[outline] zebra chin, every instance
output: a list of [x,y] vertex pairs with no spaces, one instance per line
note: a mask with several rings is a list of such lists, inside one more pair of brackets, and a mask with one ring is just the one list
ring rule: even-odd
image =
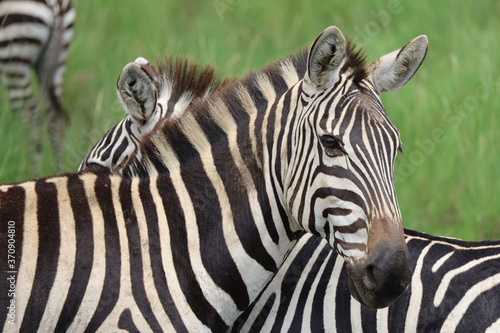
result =
[[408,253],[406,246],[404,242],[398,244],[382,241],[372,250],[366,259],[358,260],[347,260],[346,268],[348,273],[348,279],[351,295],[364,306],[373,309],[383,308],[390,305],[405,292],[411,280],[412,274],[409,266]]

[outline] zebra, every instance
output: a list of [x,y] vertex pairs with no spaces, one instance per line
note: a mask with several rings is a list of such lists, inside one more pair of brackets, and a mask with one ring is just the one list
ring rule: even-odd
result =
[[[400,215],[391,179],[393,163],[401,143],[397,129],[390,122],[380,101],[379,92],[397,90],[411,78],[425,58],[428,40],[424,35],[366,67],[363,58],[335,27],[329,27],[319,35],[308,52],[301,52],[282,59],[196,102],[173,122],[152,132],[145,139],[141,157],[146,168],[164,171],[143,177],[139,174],[130,177],[91,172],[64,175],[0,186],[0,243],[12,245],[0,249],[1,264],[13,271],[0,271],[0,281],[17,281],[2,284],[0,292],[6,296],[13,285],[15,296],[0,298],[0,325],[6,330],[109,331],[118,329],[140,331],[180,330],[187,331],[225,330],[258,295],[304,232],[321,236],[345,258],[350,289],[353,296],[366,306],[376,308],[387,306],[405,291],[411,278]],[[125,106],[151,105],[151,85],[125,79],[133,98]],[[14,314],[7,308],[15,304]]]
[[268,332],[308,331],[315,332],[500,332],[500,241],[469,242],[457,239],[429,235],[421,232],[405,229],[405,235],[414,271],[409,290],[387,308],[374,310],[363,307],[349,295],[344,260],[331,249],[326,241],[310,235],[304,235],[299,241],[261,295],[234,323],[231,332],[263,331]]
[[[107,132],[93,147],[88,153],[80,165],[78,171],[104,168],[112,173],[123,168],[134,154],[139,151],[140,140],[147,134],[155,129],[158,123],[165,120],[178,117],[195,99],[205,97],[211,92],[217,90],[232,81],[231,79],[219,79],[214,67],[208,65],[200,66],[184,57],[178,57],[166,56],[164,60],[157,59],[157,69],[141,56],[125,67],[123,71],[130,74],[126,79],[140,78],[142,82],[146,76],[151,87],[151,92],[154,96],[154,105],[144,105],[137,109],[132,101],[132,108],[123,107],[129,113],[125,118]],[[138,96],[132,96],[130,91],[123,90],[118,92],[118,97],[122,105],[128,105],[130,98],[138,98]],[[124,77],[119,76],[117,87],[125,87]]]
[[[405,228],[405,235],[414,271],[411,288],[386,310],[370,310],[362,306],[349,295],[343,258],[333,251],[326,241],[308,234],[301,237],[273,278],[256,301],[239,316],[232,327],[231,332],[248,331],[282,331],[399,332],[446,332],[455,331],[459,332],[500,331],[500,307],[496,295],[500,290],[500,278],[498,264],[500,241],[469,242],[430,235]],[[184,83],[177,84],[174,80],[172,86],[182,91]],[[188,106],[182,105],[176,112],[183,113]],[[113,170],[123,172],[121,164]]]
[[41,131],[38,127],[42,121],[42,113],[36,109],[41,105],[33,96],[30,75],[32,68],[36,72],[41,94],[47,114],[50,140],[54,151],[57,170],[61,170],[64,145],[64,127],[68,116],[61,103],[62,83],[68,49],[73,36],[75,16],[75,10],[70,0],[47,0],[43,1],[15,0],[0,0],[0,78],[8,93],[11,108],[15,113],[25,109],[25,120],[31,135],[30,143],[35,154],[34,170],[38,172],[39,157],[41,148]]

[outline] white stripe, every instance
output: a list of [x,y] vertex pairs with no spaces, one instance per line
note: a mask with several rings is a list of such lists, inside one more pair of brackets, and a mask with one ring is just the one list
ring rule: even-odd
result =
[[[304,284],[306,281],[309,272],[316,261],[323,248],[322,246],[318,246],[314,251],[300,275],[300,277],[296,283],[292,297],[288,304],[288,309],[297,309],[297,303]],[[281,332],[288,332],[291,328],[291,324],[296,311],[287,311],[284,320],[283,318],[284,323],[282,327]],[[312,307],[311,303],[308,307]]]
[[64,14],[62,24],[63,29],[67,29],[67,28],[70,24],[74,23],[76,16],[76,12],[75,8],[72,8]]
[[75,221],[67,186],[67,177],[48,179],[47,183],[52,183],[56,185],[58,194],[57,197],[59,220],[60,234],[61,240],[57,267],[57,271],[44,313],[40,323],[39,332],[50,332],[54,331],[61,312],[69,290],[71,283],[75,266],[76,250],[76,238]]
[[72,324],[68,329],[69,332],[81,332],[85,330],[95,311],[99,302],[103,288],[106,269],[106,251],[104,234],[105,234],[104,224],[105,224],[104,218],[95,194],[95,183],[97,176],[90,174],[85,174],[79,177],[84,185],[85,195],[88,200],[92,221],[94,247],[93,252],[92,268],[84,296],[79,309]]
[[108,331],[116,330],[121,315],[126,309],[130,310],[132,320],[140,332],[153,332],[143,316],[134,298],[132,290],[131,271],[136,268],[131,266],[129,244],[123,211],[119,196],[119,190],[122,179],[118,177],[111,177],[111,189],[113,206],[115,213],[119,238],[120,254],[120,286],[118,299],[113,309],[99,328],[100,331]]
[[362,332],[362,323],[361,308],[361,304],[351,296],[350,299],[350,306],[351,326],[352,332]]
[[140,232],[142,261],[143,265],[143,270],[144,288],[149,302],[158,322],[161,323],[162,327],[171,326],[170,320],[158,296],[155,283],[153,277],[153,269],[150,256],[148,229],[148,225],[143,205],[142,204],[139,192],[139,179],[134,179],[132,183],[132,201],[137,216],[139,232]]
[[20,23],[9,25],[0,30],[0,42],[4,42],[9,41],[15,38],[31,38],[36,39],[40,41],[43,46],[48,40],[50,31],[48,27],[38,23],[26,23],[22,24]]
[[336,300],[338,283],[343,266],[345,262],[342,257],[343,256],[338,255],[335,262],[331,277],[324,296],[323,305],[324,309],[328,309],[328,313],[324,312],[324,320],[325,328],[331,328],[336,332],[336,320],[335,316],[336,310]]
[[[470,243],[475,243],[473,242],[468,242],[455,238],[440,236],[438,237],[444,239],[444,241],[442,240],[432,240],[431,242],[434,244],[441,244],[449,247],[453,247],[454,249],[467,250],[476,250],[491,249],[495,249],[500,248],[500,243],[495,245],[481,245],[481,243],[480,242],[478,246],[470,246]],[[429,239],[421,236],[405,236],[407,237],[411,237],[412,239],[421,240],[427,243],[429,242]],[[457,244],[453,244],[447,241],[447,240],[456,241],[461,241],[466,243],[468,245],[464,246],[458,245]]]
[[377,333],[383,333],[388,332],[388,327],[389,315],[388,317],[389,311],[389,307],[385,307],[387,308],[378,309],[376,312],[377,329]]
[[[267,271],[254,259],[247,254],[236,231],[234,217],[230,208],[231,202],[228,197],[224,184],[217,171],[208,140],[199,125],[191,114],[185,114],[181,122],[182,127],[185,134],[199,153],[204,169],[216,192],[221,209],[222,221],[224,237],[230,253],[246,286],[251,301],[255,299],[271,276],[272,272]],[[270,238],[262,222],[258,222],[263,220],[259,206],[251,203],[258,202],[256,190],[254,187],[247,191],[253,216],[256,222],[256,226],[258,230],[266,250],[273,258],[277,263],[281,263],[286,252],[293,245],[292,241],[288,243],[288,248],[284,247],[280,249],[282,253],[278,253],[274,243]],[[243,184],[246,188],[253,187],[251,175],[246,170],[247,175],[243,175],[242,179],[247,179],[247,182]],[[214,299],[211,303],[218,311],[224,305],[219,301]],[[240,165],[240,170],[245,171],[241,165],[244,164],[241,157],[236,157],[235,163]],[[235,140],[236,138],[228,133],[228,138],[230,142]],[[196,221],[194,214],[192,219],[186,217],[186,221]],[[186,202],[192,208],[192,203],[190,199]],[[232,313],[227,319],[232,318],[237,312]],[[239,153],[231,149],[231,153],[235,155]],[[199,135],[193,136],[188,133],[198,133]],[[225,305],[234,304],[230,297],[231,302]],[[189,225],[197,226],[195,222]],[[224,107],[218,110],[223,111]],[[199,247],[198,242],[195,246]],[[185,196],[188,197],[187,191]],[[232,320],[227,323],[231,324]]]
[[[65,30],[62,35],[62,42],[61,49],[64,49],[62,50],[67,51],[67,49],[62,47],[64,44],[68,44],[72,41],[74,34],[74,30],[72,29],[67,29],[69,30]],[[63,59],[63,58],[59,57],[60,60]],[[64,56],[64,58],[65,60],[66,56]]]
[[[225,104],[220,100],[210,106],[211,117],[225,132],[228,138],[230,151],[232,157],[241,175],[241,182],[245,189],[250,203],[259,203],[257,190],[255,187],[251,173],[245,163],[237,142],[237,138],[238,130],[236,122]],[[266,250],[274,259],[278,258],[277,267],[281,264],[284,255],[287,251],[282,247],[278,247],[270,237],[267,227],[262,223],[256,223],[257,230]],[[255,221],[263,221],[264,219],[260,206],[257,204],[250,204],[252,215]],[[254,292],[256,293],[250,295],[252,298],[257,296],[260,291],[260,286]],[[282,227],[278,231],[284,231]],[[220,181],[220,185],[223,186],[222,181]],[[208,150],[208,147],[202,147]],[[280,235],[281,239],[285,238]],[[290,248],[291,244],[287,246]],[[224,204],[222,207],[226,207]]]
[[423,295],[423,287],[421,278],[421,274],[424,262],[425,257],[433,244],[431,243],[424,248],[421,253],[418,259],[412,276],[411,287],[411,293],[410,300],[408,308],[406,312],[407,314],[405,324],[405,333],[412,333],[417,331],[417,326],[418,322],[419,312]]
[[298,82],[300,79],[298,76],[297,72],[295,67],[290,59],[286,58],[282,62],[279,67],[280,73],[281,71],[281,76],[285,82],[288,87],[290,87]]
[[40,53],[42,45],[34,44],[17,43],[13,43],[5,48],[0,48],[0,58],[6,59],[15,57],[29,60],[33,62],[37,59]]
[[434,306],[437,307],[440,305],[444,298],[446,292],[452,279],[456,276],[467,271],[472,268],[484,262],[491,260],[495,260],[500,258],[500,254],[485,257],[467,262],[465,265],[452,270],[448,271],[442,279],[438,287],[434,300]]
[[[264,118],[261,125],[262,131],[262,146],[267,148],[268,144],[267,139],[268,135],[267,130],[269,127],[269,119],[270,111],[276,100],[276,93],[274,87],[267,76],[263,74],[257,74],[255,77],[255,81],[259,89],[267,102],[267,108],[264,114]],[[274,221],[281,223],[281,217],[279,213],[279,206],[284,207],[287,205],[283,200],[284,196],[279,187],[276,187],[277,194],[273,193],[273,186],[266,186],[265,189],[268,197],[272,215]],[[280,152],[276,151],[276,144],[274,144],[272,153],[267,150],[269,149],[263,149],[263,159],[262,164],[266,169],[271,165],[276,165],[275,162],[276,158],[282,157]],[[270,185],[272,182],[271,176],[278,180],[281,175],[275,175],[275,167],[270,170],[264,171],[265,183]],[[280,237],[279,246],[282,246],[289,242],[288,237]],[[292,231],[301,227],[297,225],[292,226]],[[276,128],[276,124],[273,124],[272,128]],[[280,105],[277,106],[277,111],[279,111]],[[275,121],[278,121],[277,117],[275,117]],[[277,202],[278,199],[282,202]]]
[[[184,183],[179,169],[170,169],[170,174],[173,186],[178,195],[181,207],[185,218],[183,223],[186,224],[188,248],[188,254],[196,278],[196,282],[199,284],[205,298],[217,311],[225,323],[229,326],[236,319],[240,312],[237,308],[232,298],[214,282],[204,265],[201,256],[199,233],[195,211],[185,184]],[[231,219],[229,209],[222,210],[224,231],[229,223],[234,227],[234,224],[225,222],[225,215]],[[230,239],[225,239],[229,245],[233,240],[238,241],[235,232]],[[208,175],[214,172],[207,171]],[[222,208],[226,206],[221,202]],[[233,254],[232,249],[230,248],[231,253]]]
[[500,283],[500,272],[476,284],[466,292],[464,296],[451,312],[449,314],[444,322],[440,332],[444,333],[449,332],[454,332],[464,315],[468,308],[474,301],[478,297],[483,293],[499,285]]
[[160,239],[161,245],[160,243],[163,271],[168,285],[168,289],[175,307],[178,311],[181,319],[186,326],[188,331],[197,332],[204,332],[209,331],[208,327],[204,326],[192,311],[180,286],[176,272],[174,268],[173,258],[171,250],[171,246],[170,233],[166,214],[163,206],[163,202],[157,187],[157,177],[150,177],[150,189],[158,218],[159,235],[161,235]]
[[[327,264],[331,258],[334,253],[327,241],[323,239],[318,247],[325,248],[323,247],[328,246],[330,251],[317,273],[317,275],[310,289],[306,303],[309,306],[306,306],[304,311],[302,323],[301,332],[310,331],[310,325],[312,318],[312,305],[315,297],[321,297],[322,295],[315,294],[319,283],[323,279],[319,279],[323,276],[324,271],[327,266]],[[335,315],[329,313],[325,315]],[[311,235],[312,238],[316,236]]]
[[241,103],[244,110],[248,113],[250,118],[248,128],[249,126],[249,134],[252,148],[252,152],[255,157],[258,166],[262,171],[262,167],[263,168],[259,153],[261,150],[261,148],[257,146],[257,136],[252,134],[255,133],[255,122],[257,118],[258,112],[255,104],[247,89],[240,87],[237,92],[238,97]]
[[435,262],[431,269],[432,273],[436,273],[443,264],[456,252],[454,251],[452,251],[450,252]]

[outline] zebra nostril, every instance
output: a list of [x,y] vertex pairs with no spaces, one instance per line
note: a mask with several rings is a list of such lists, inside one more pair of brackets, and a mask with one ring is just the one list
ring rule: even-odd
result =
[[370,264],[365,269],[365,273],[363,278],[363,282],[364,282],[366,288],[371,291],[376,290],[377,286],[377,282],[374,271],[375,267],[374,266]]

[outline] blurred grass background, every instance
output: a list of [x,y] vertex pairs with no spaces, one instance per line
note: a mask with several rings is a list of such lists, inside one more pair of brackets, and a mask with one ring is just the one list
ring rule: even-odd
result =
[[[383,95],[384,104],[392,121],[401,131],[404,153],[398,156],[395,172],[395,183],[405,226],[430,233],[473,240],[500,238],[500,160],[498,145],[500,138],[500,42],[497,35],[500,30],[500,4],[497,0],[469,1],[392,0],[355,2],[325,1],[266,1],[218,0],[214,1],[172,0],[122,0],[118,1],[74,0],[77,16],[74,41],[71,46],[65,75],[63,100],[71,119],[66,131],[65,171],[74,171],[93,144],[111,127],[124,117],[115,93],[116,80],[122,68],[139,56],[152,60],[165,53],[186,54],[199,61],[216,65],[224,75],[242,75],[301,47],[310,45],[321,31],[330,25],[337,25],[345,35],[358,42],[367,52],[369,61],[400,47],[418,35],[427,34],[429,39],[429,51],[423,65],[409,84],[397,93]],[[19,117],[7,112],[8,104],[4,92],[0,93],[0,183],[11,182],[54,173],[53,159],[47,137],[43,141],[44,154],[40,173],[32,174],[32,157],[26,156],[28,133],[23,128]]]

